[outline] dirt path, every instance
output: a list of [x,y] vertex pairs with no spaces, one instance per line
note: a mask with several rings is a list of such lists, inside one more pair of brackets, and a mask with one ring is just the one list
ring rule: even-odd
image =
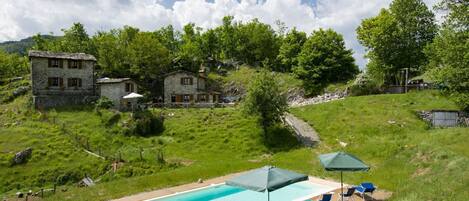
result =
[[320,140],[318,134],[309,124],[289,113],[287,113],[284,118],[285,122],[295,131],[296,135],[297,138],[305,145],[311,147],[315,145],[320,142]]

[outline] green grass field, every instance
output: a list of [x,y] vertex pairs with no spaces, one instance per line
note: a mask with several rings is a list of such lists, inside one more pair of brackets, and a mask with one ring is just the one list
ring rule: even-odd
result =
[[[322,143],[314,149],[300,147],[286,129],[273,130],[269,139],[261,137],[261,130],[252,117],[243,116],[237,108],[199,109],[171,109],[153,111],[166,113],[164,133],[149,137],[125,136],[116,131],[116,126],[106,126],[105,120],[113,114],[105,111],[100,117],[91,108],[59,109],[43,114],[27,109],[28,99],[26,95],[10,103],[0,105],[0,187],[0,195],[12,195],[18,190],[37,189],[41,185],[50,187],[58,175],[63,180],[83,177],[85,172],[94,178],[104,174],[96,186],[88,188],[77,188],[71,181],[58,188],[68,190],[48,196],[46,200],[106,200],[145,191],[192,182],[200,178],[206,179],[270,164],[308,174],[338,180],[339,173],[324,172],[317,158],[318,154],[342,150],[355,154],[372,166],[371,172],[362,173],[345,173],[345,183],[356,184],[363,181],[372,181],[381,188],[394,192],[392,200],[464,200],[469,196],[466,188],[469,184],[469,155],[467,138],[469,134],[469,128],[432,129],[417,117],[415,111],[433,109],[454,109],[456,105],[434,92],[429,91],[402,95],[384,95],[348,98],[344,100],[292,109],[292,113],[312,124],[321,135]],[[124,166],[115,173],[109,173],[111,161],[105,161],[85,153],[82,148],[83,144],[89,144],[91,150],[110,157],[122,157],[125,161]],[[27,164],[10,167],[8,162],[12,154],[27,147],[33,147],[33,156]],[[166,164],[158,164],[155,159],[158,150],[163,150]],[[144,149],[143,155],[144,161],[140,161],[139,149]],[[349,143],[345,149],[337,141]],[[125,113],[120,121],[125,121]]]

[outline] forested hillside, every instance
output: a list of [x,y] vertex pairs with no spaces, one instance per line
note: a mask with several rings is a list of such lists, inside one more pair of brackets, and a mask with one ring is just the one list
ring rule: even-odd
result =
[[[17,41],[9,41],[1,42],[0,45],[0,49],[4,50],[6,52],[11,54],[15,54],[15,53],[20,55],[23,56],[27,54],[27,50],[33,47],[35,43],[35,42],[32,37],[28,37]],[[58,38],[59,37],[48,35],[41,35],[41,37],[51,40]]]

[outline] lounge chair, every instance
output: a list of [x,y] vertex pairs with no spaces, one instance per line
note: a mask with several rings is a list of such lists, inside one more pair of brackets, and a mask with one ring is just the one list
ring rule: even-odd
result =
[[318,201],[331,201],[332,199],[332,195],[334,194],[324,194],[323,193],[322,198],[321,200]]
[[[353,200],[353,197],[352,197],[355,191],[356,187],[352,187],[348,188],[346,193],[343,194],[344,200],[349,200],[351,197]],[[339,199],[340,200],[341,200],[342,194],[340,194]]]
[[356,191],[362,198],[363,196],[363,200],[365,200],[365,195],[366,193],[370,193],[372,196],[372,194],[376,189],[376,187],[372,184],[374,183],[366,182],[365,183],[361,183],[361,185],[356,187]]

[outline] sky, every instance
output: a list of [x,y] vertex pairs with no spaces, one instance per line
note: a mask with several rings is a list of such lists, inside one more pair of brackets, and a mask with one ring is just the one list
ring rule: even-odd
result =
[[[88,34],[92,35],[98,31],[104,31],[128,25],[147,31],[151,31],[170,24],[179,29],[186,24],[192,22],[205,29],[214,27],[221,24],[223,16],[232,15],[236,21],[248,21],[256,17],[262,22],[270,24],[276,29],[276,20],[283,21],[288,28],[294,27],[309,34],[320,28],[331,28],[343,35],[346,43],[347,48],[353,49],[357,64],[362,70],[368,61],[364,58],[365,49],[357,42],[355,30],[363,19],[377,15],[380,9],[389,7],[391,0],[0,0],[0,42],[12,40],[18,40],[38,33],[47,34],[62,35],[61,28],[68,28],[75,22],[80,22],[85,25]],[[428,7],[432,9],[437,0],[424,0]]]

